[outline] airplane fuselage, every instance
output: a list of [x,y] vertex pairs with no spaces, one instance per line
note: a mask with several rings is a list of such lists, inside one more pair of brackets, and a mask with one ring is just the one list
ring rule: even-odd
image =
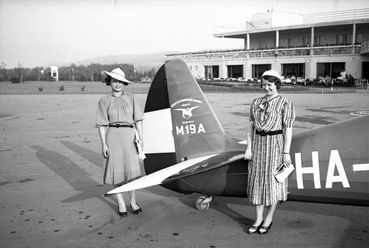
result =
[[[331,128],[325,127],[296,135],[293,139],[290,153],[295,169],[289,178],[289,200],[295,200],[360,205],[369,205],[369,158],[366,150],[368,146],[367,141],[358,138],[361,135],[366,135],[367,130],[366,123],[369,117],[349,120],[348,123],[351,128],[347,129],[346,123],[339,123]],[[247,197],[247,174],[248,162],[241,158],[227,165],[208,171],[202,172],[179,179],[163,186],[182,193],[191,193],[195,192],[210,195],[241,197]],[[240,146],[238,154],[240,157],[244,154],[245,146]],[[340,136],[334,136],[331,132],[337,132],[341,134]],[[352,142],[349,140],[355,140],[358,142]]]

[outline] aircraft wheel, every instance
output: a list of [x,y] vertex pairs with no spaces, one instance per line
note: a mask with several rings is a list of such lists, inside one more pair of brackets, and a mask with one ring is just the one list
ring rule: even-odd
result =
[[194,205],[197,210],[205,211],[206,210],[210,207],[210,202],[208,201],[204,201],[208,198],[205,196],[200,196],[195,200]]

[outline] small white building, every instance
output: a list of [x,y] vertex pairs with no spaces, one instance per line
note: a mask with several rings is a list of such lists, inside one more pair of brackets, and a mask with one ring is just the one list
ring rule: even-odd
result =
[[58,66],[50,66],[50,70],[51,70],[50,74],[53,79],[57,82],[58,82]]

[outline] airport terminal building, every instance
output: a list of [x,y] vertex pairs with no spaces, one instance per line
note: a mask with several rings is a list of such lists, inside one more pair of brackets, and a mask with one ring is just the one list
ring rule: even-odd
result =
[[201,79],[231,78],[235,79],[240,78],[244,79],[259,78],[265,70],[272,69],[287,77],[293,76],[311,80],[318,77],[338,78],[343,70],[356,79],[369,79],[369,9],[351,10],[330,12],[305,15],[289,13],[270,12],[255,14],[250,21],[246,22],[243,30],[213,34],[218,38],[224,38],[243,39],[244,47],[239,49],[193,52],[166,55],[166,59],[181,58],[186,62],[195,77]]

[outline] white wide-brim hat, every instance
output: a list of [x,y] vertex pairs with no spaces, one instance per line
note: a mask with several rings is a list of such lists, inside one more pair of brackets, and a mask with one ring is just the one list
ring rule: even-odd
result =
[[281,77],[277,71],[273,70],[269,70],[265,71],[262,75],[262,77],[267,76],[273,76],[279,78],[277,79],[281,79]]
[[120,68],[116,68],[114,69],[110,72],[106,71],[104,71],[104,73],[113,78],[119,81],[125,82],[128,83],[133,83],[131,82],[130,81],[126,79],[125,74]]

